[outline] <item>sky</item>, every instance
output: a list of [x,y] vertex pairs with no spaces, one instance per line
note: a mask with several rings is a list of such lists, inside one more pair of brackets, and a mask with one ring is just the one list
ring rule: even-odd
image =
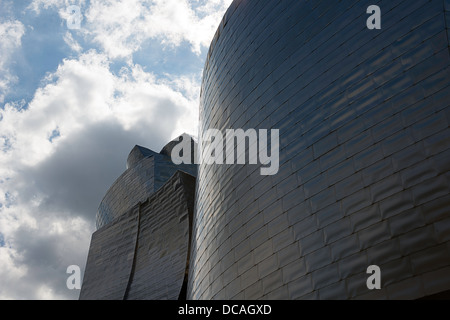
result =
[[[136,144],[158,151],[168,142],[182,133],[197,134],[200,85],[202,73],[208,48],[222,17],[233,0],[0,0],[0,299],[28,299],[33,300],[78,299],[79,290],[69,290],[66,285],[68,266],[78,265],[84,272],[91,236],[95,229],[95,217],[99,203],[109,187],[125,169],[127,155]],[[71,6],[81,9],[76,13]]]

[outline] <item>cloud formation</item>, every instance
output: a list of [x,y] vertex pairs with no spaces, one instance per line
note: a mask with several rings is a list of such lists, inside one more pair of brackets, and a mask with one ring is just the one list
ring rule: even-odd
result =
[[[143,42],[151,38],[159,39],[163,45],[179,46],[183,40],[189,43],[193,51],[199,54],[202,46],[206,48],[211,40],[222,12],[228,2],[217,1],[201,6],[195,11],[187,0],[155,0],[151,1],[131,0],[124,0],[120,1],[99,1],[87,11],[87,23],[92,25],[92,36],[112,58],[129,56],[132,52],[138,50]],[[104,33],[108,33],[109,37],[103,37]]]
[[[196,101],[188,99],[167,85],[158,83],[154,75],[144,72],[140,66],[134,66],[117,76],[111,73],[105,56],[91,50],[76,60],[65,60],[54,73],[48,76],[48,84],[37,90],[27,109],[20,109],[8,104],[1,113],[3,119],[0,133],[5,145],[8,140],[11,147],[5,148],[0,159],[0,176],[6,178],[0,185],[1,203],[10,203],[1,209],[0,227],[10,247],[9,260],[19,263],[18,270],[28,270],[25,266],[44,267],[46,261],[59,264],[50,268],[61,269],[68,260],[64,258],[67,248],[81,246],[83,250],[74,254],[76,262],[81,263],[82,252],[86,250],[93,227],[93,217],[102,196],[114,180],[123,170],[127,154],[135,144],[149,145],[158,150],[178,127],[178,117],[189,115],[191,109],[195,108]],[[0,278],[8,278],[9,269],[2,269]],[[53,274],[41,275],[40,279],[51,279]],[[47,295],[51,292],[44,288]],[[1,292],[6,286],[0,286]]]
[[11,71],[10,65],[12,62],[12,58],[15,52],[20,48],[22,36],[25,34],[25,27],[20,21],[16,20],[2,22],[0,21],[0,93],[0,103],[3,103],[6,93],[10,90],[10,86],[17,81],[17,77],[12,74]]
[[34,0],[28,8],[38,13],[43,9],[56,8],[62,19],[66,20],[71,16],[66,7],[73,4],[80,6],[83,13],[83,27],[81,31],[90,40],[100,45],[104,52],[112,59],[123,58],[129,59],[133,53],[139,50],[144,42],[153,39],[159,40],[162,45],[170,47],[176,47],[181,45],[183,41],[187,42],[195,53],[200,54],[201,48],[208,46],[226,9],[231,5],[232,0],[123,0],[91,0],[89,4],[85,1]]

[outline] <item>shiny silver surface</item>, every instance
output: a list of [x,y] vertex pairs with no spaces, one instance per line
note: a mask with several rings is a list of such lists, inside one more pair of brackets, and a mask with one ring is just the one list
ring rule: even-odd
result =
[[195,184],[195,177],[178,170],[164,185],[144,202],[138,204],[124,214],[93,234],[80,296],[80,300],[177,300],[180,295],[188,265],[190,225],[192,219]]
[[[188,297],[194,299],[416,299],[450,289],[450,149],[450,113],[449,0],[382,1],[382,30],[366,29],[366,9],[373,1],[346,0],[342,1],[251,1],[235,0],[226,14],[212,42],[204,72],[200,111],[200,134],[209,129],[280,129],[280,172],[274,176],[261,176],[258,165],[199,165]],[[379,265],[382,271],[382,290],[370,291],[366,285],[368,265]]]

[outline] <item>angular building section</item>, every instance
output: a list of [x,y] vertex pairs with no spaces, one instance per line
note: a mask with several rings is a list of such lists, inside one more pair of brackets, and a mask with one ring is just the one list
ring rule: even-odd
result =
[[134,260],[134,253],[136,246],[140,205],[124,214],[108,226],[100,229],[95,232],[92,237],[80,296],[80,300],[123,300],[126,294],[127,289]]
[[99,207],[96,219],[96,225],[98,229],[109,223],[139,202],[144,200],[151,194],[163,186],[166,181],[179,169],[196,176],[196,166],[182,165],[178,166],[172,163],[170,156],[166,150],[175,143],[182,137],[193,139],[189,136],[185,134],[170,143],[162,149],[161,154],[140,146],[135,146],[128,156],[127,163],[127,170],[115,181],[106,194]]
[[[280,170],[276,176],[260,176],[259,165],[199,165],[189,276],[188,298],[195,299],[417,299],[450,291],[450,113],[449,0],[396,0],[379,2],[382,12],[382,30],[370,30],[366,27],[367,9],[374,1],[297,1],[251,1],[235,0],[225,15],[211,45],[204,72],[200,110],[200,135],[210,129],[280,129]],[[366,268],[375,264],[381,268],[381,290],[368,290]]]
[[195,190],[195,177],[177,170],[173,177],[159,190],[149,198],[148,203],[141,206],[139,234],[136,246],[133,269],[125,297],[129,300],[139,300],[143,299],[156,300],[167,300],[185,299],[181,294],[183,285],[187,286],[187,271],[189,260],[190,229],[192,224]]
[[127,171],[114,183],[101,203],[97,217],[98,230],[93,234],[90,247],[80,299],[85,300],[99,299],[112,300],[134,300],[151,299],[169,300],[184,299],[186,294],[187,276],[189,261],[189,247],[194,205],[196,165],[184,165],[176,166],[171,162],[171,158],[164,154],[173,143],[165,147],[160,154],[138,146],[133,149],[127,161]]

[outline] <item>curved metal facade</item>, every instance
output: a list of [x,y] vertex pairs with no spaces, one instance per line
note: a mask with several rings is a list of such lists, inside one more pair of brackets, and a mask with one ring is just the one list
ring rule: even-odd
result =
[[[108,224],[119,217],[136,204],[144,201],[152,194],[164,185],[169,178],[179,169],[195,176],[197,169],[195,165],[175,165],[171,160],[170,156],[162,153],[157,153],[149,149],[139,146],[135,146],[128,156],[127,163],[127,169],[113,184],[109,189],[100,204],[96,218],[96,225],[98,229]],[[163,148],[161,152],[165,152],[174,142],[171,142]]]
[[[92,237],[80,296],[81,300],[173,300],[186,298],[187,274],[190,252],[190,242],[194,206],[196,177],[197,169],[196,165],[175,165],[167,153],[173,146],[174,142],[170,142],[159,154],[144,147],[135,146],[128,156],[127,169],[115,182],[108,191],[101,204],[97,216],[97,230]],[[182,136],[191,139],[188,135]]]
[[[304,1],[294,0],[272,1],[235,1],[227,12],[212,43],[204,71],[200,111],[200,134],[209,129],[280,129],[280,172],[273,176],[261,176],[258,165],[200,165],[199,170],[188,292],[191,299],[299,299],[395,298],[416,299],[450,289],[450,149],[450,68],[448,27],[450,6],[447,0],[382,1],[382,30],[368,30],[366,9],[374,1]],[[369,291],[366,285],[366,268],[377,264],[382,270],[382,290]]]
[[99,206],[96,218],[96,222],[97,230],[108,224],[126,212],[129,208],[146,199],[151,194],[154,192],[154,179],[155,159],[152,155],[151,157],[143,159],[133,167],[126,170],[113,184],[107,192]]
[[92,237],[80,299],[87,300],[169,300],[183,299],[183,288],[186,278],[189,257],[190,227],[192,221],[195,185],[195,177],[178,170],[162,187],[145,201],[134,206],[106,226],[96,231]]
[[193,214],[193,205],[195,190],[195,179],[196,178],[178,170],[173,177],[149,199],[147,203],[141,206],[138,239],[134,259],[134,264],[125,299],[130,300],[174,300],[179,299],[187,271],[189,255],[190,227]]

